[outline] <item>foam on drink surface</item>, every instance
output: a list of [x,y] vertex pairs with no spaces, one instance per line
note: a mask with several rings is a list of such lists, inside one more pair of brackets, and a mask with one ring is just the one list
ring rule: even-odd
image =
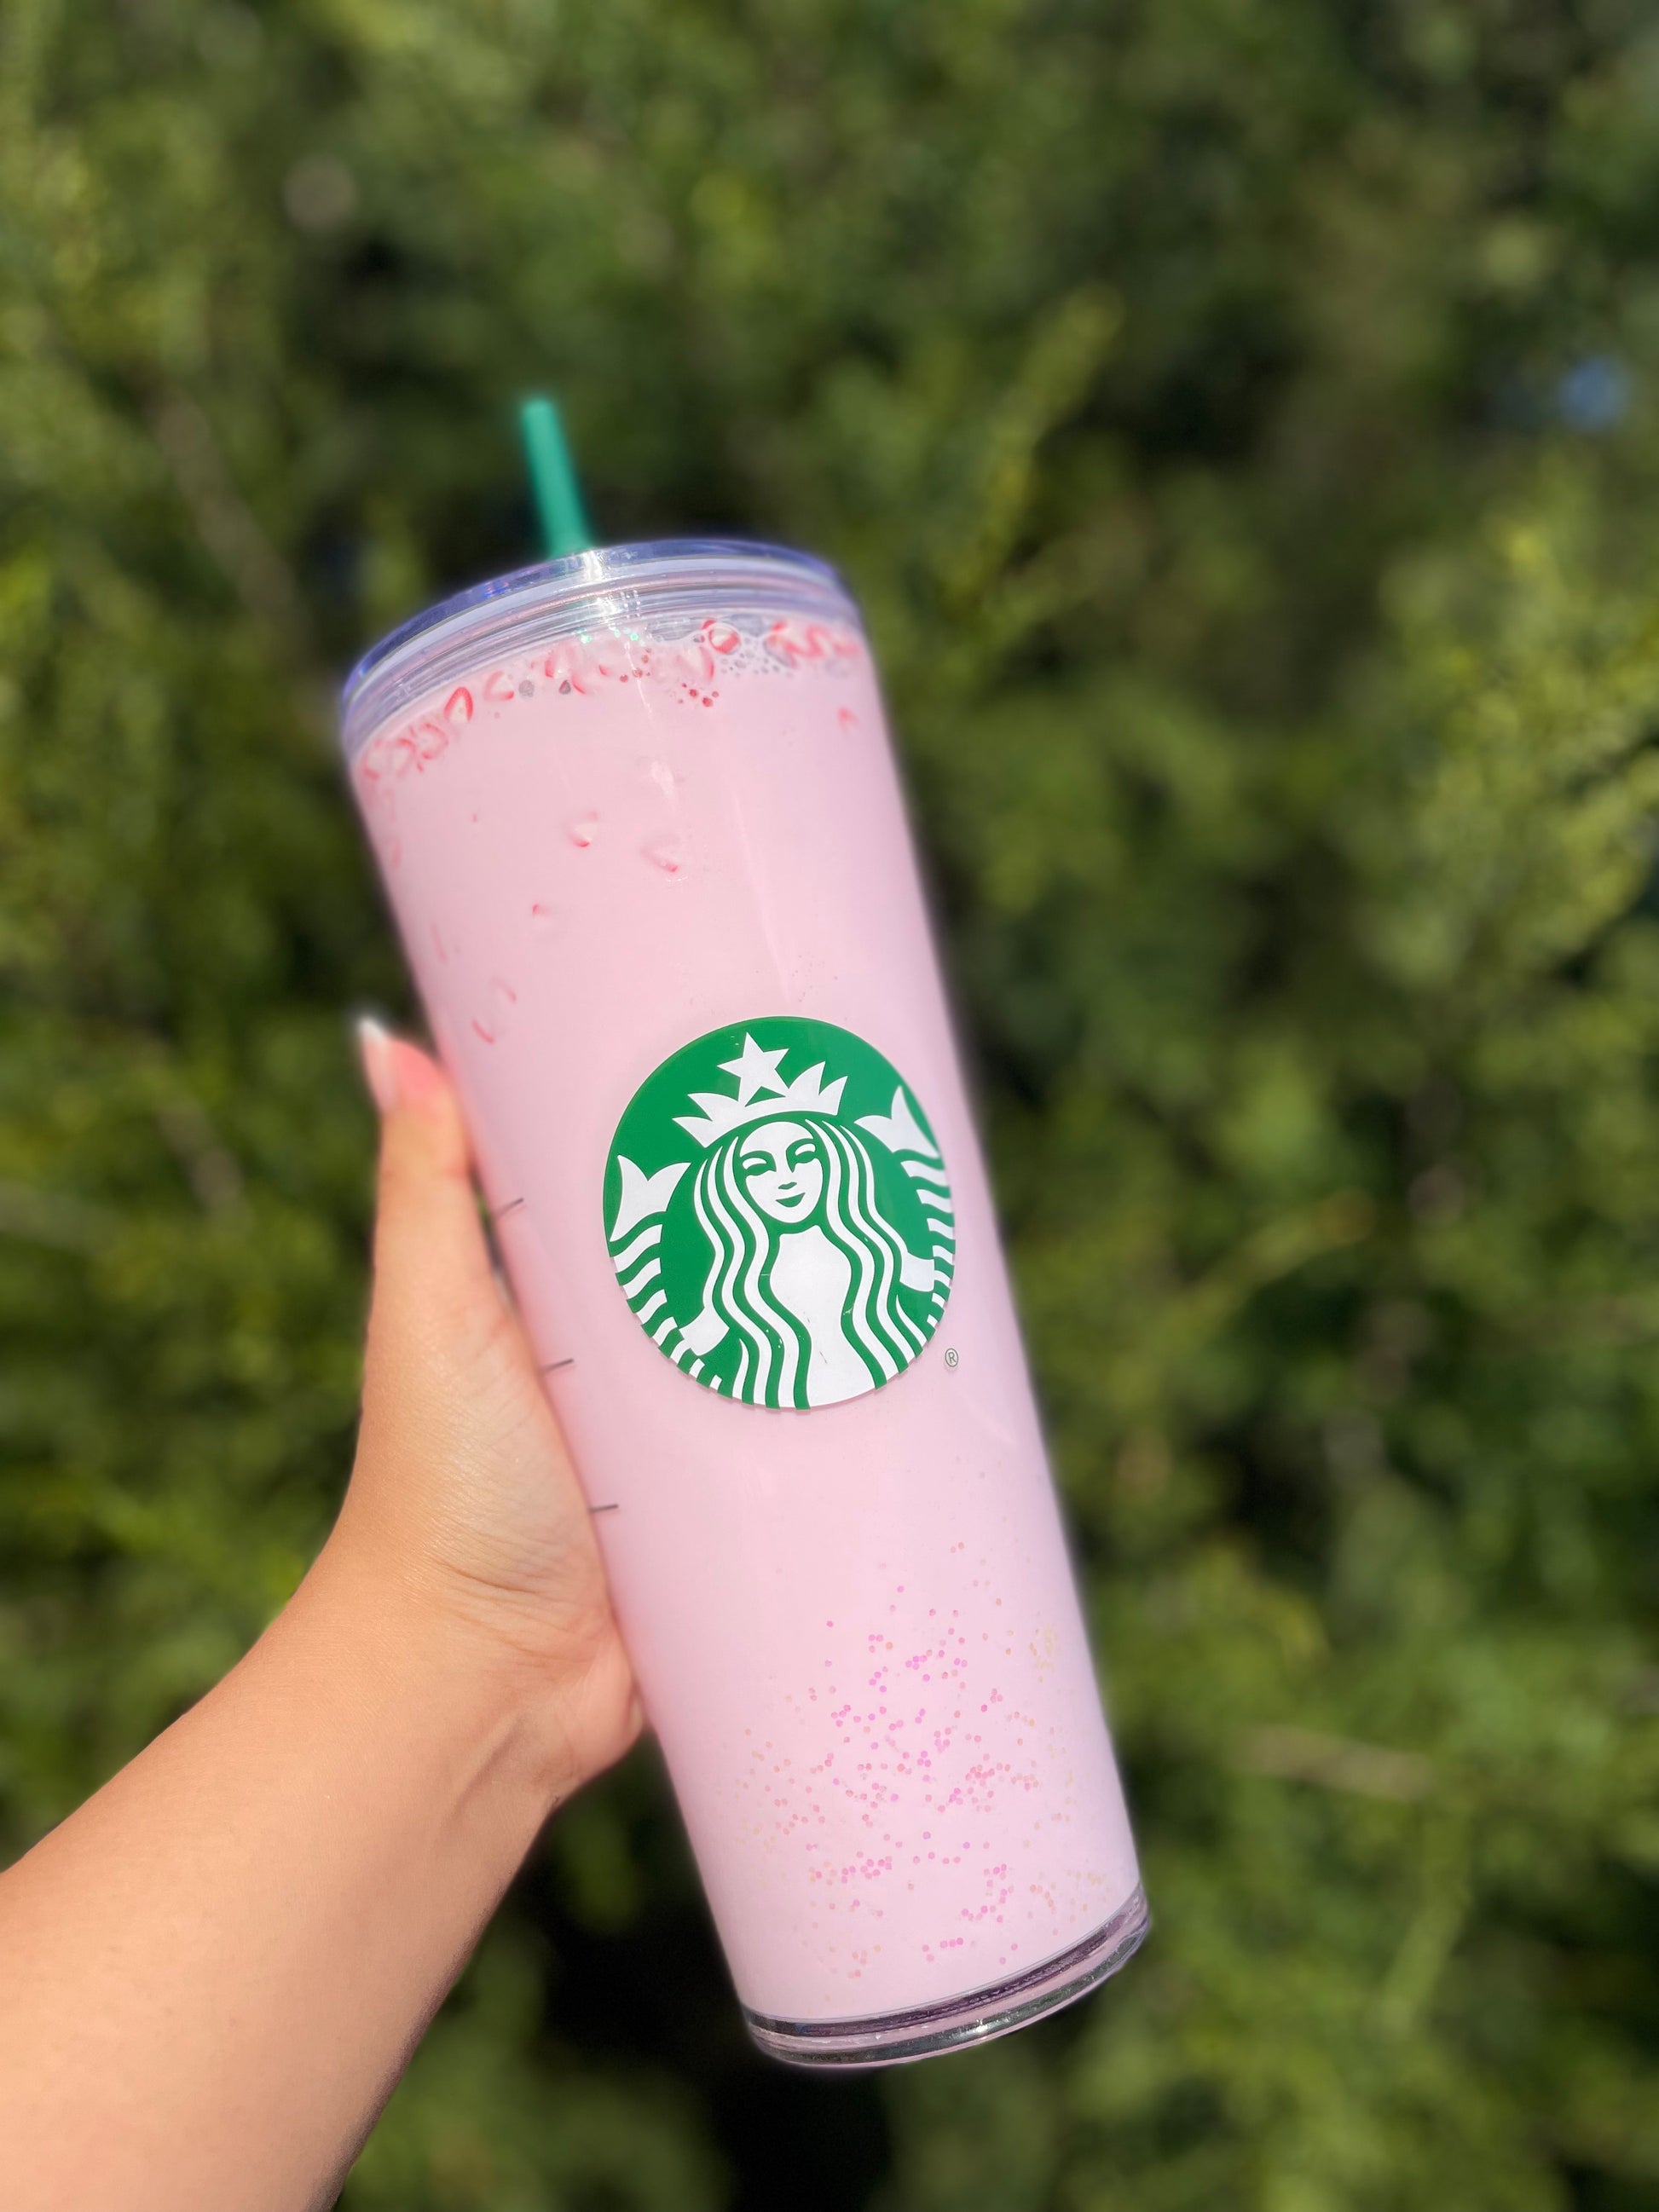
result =
[[549,694],[577,703],[629,684],[682,708],[710,709],[720,697],[720,686],[739,679],[786,679],[803,673],[831,678],[868,665],[865,645],[856,631],[844,624],[739,613],[707,617],[690,628],[677,619],[659,635],[647,625],[580,634],[501,661],[452,684],[437,687],[416,708],[373,733],[357,757],[354,771],[367,790],[421,769],[444,754],[456,738],[489,709],[506,708]]

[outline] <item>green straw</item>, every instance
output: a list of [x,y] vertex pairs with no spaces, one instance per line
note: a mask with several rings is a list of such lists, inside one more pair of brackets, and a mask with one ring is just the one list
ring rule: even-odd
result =
[[520,410],[520,424],[526,456],[536,510],[548,559],[555,560],[592,549],[594,540],[557,405],[550,397],[537,394],[522,402]]

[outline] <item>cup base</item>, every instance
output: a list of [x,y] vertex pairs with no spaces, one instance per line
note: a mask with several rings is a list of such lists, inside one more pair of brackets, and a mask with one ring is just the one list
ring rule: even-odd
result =
[[1150,1917],[1144,1890],[1139,1885],[1103,1926],[1066,1950],[1010,1978],[928,2007],[858,2018],[803,2023],[765,2016],[743,2008],[752,2040],[766,2053],[794,2066],[814,2069],[859,2069],[908,2062],[977,2045],[1005,2034],[1079,2000],[1118,1971],[1138,1949],[1148,1931]]

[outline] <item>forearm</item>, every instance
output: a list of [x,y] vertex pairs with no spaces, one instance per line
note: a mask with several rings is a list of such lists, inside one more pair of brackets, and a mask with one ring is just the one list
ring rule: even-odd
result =
[[641,1722],[592,1527],[530,1351],[497,1291],[480,1224],[459,1108],[441,1072],[417,1049],[368,1030],[365,1067],[384,1121],[374,1297],[357,1464],[335,1534],[292,1604],[230,1676],[0,1881],[0,2212],[295,2212],[325,2203],[552,1805],[627,1749]]
[[338,1543],[326,1552],[289,1607],[230,1676],[0,1881],[0,2118],[8,2212],[285,2212],[325,2201],[553,1803],[574,1785],[547,1729],[548,1684],[532,1718],[519,1681],[470,1640],[468,1631],[386,1577],[359,1575]]

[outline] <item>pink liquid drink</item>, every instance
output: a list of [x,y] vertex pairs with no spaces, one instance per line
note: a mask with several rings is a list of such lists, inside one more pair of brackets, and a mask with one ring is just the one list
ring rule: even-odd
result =
[[866,2065],[922,2056],[1005,2031],[1080,1996],[1122,1964],[1145,1933],[1146,1905],[1041,1439],[871,661],[856,612],[832,572],[801,556],[750,546],[679,544],[581,555],[466,593],[387,640],[347,687],[349,770],[438,1047],[462,1094],[506,1265],[594,1514],[625,1638],[665,1756],[749,2026],[763,2048],[801,2064]]

